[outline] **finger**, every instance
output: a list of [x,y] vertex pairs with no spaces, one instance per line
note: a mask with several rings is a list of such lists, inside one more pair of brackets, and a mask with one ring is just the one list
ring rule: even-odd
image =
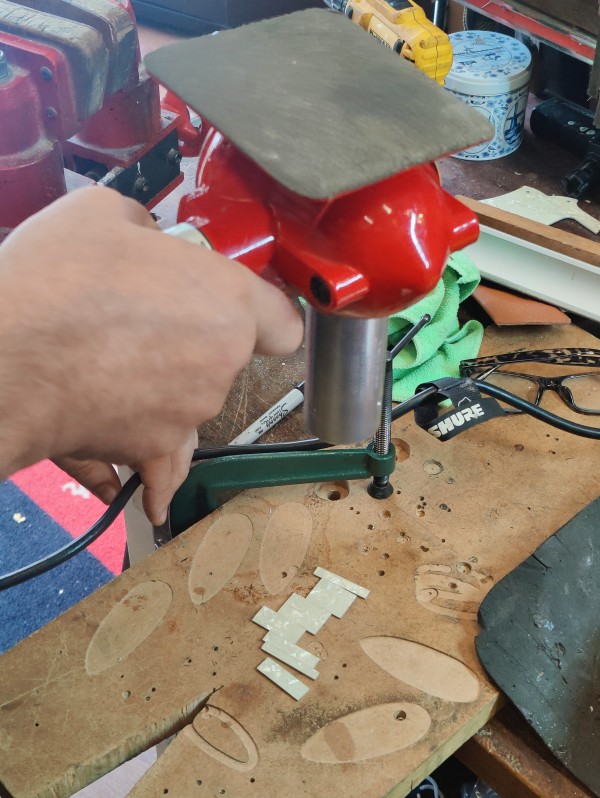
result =
[[138,464],[138,472],[144,486],[142,501],[145,513],[151,523],[155,526],[160,526],[166,522],[168,504],[172,496],[171,489],[171,455],[164,455]]
[[92,460],[79,460],[69,457],[63,457],[52,461],[59,467],[106,504],[110,504],[115,499],[121,488],[121,484],[116,471],[110,463]]
[[255,350],[256,354],[269,355],[284,355],[295,351],[301,345],[303,336],[303,322],[298,312],[288,297],[280,290],[259,277],[249,272],[251,278],[257,327]]
[[104,222],[113,218],[118,221],[125,220],[139,226],[151,228],[157,230],[158,228],[153,218],[146,208],[136,201],[124,196],[115,190],[107,187],[95,185],[74,190],[52,203],[50,207],[43,212],[48,219],[50,213],[58,214],[62,217],[64,213],[70,213],[73,219],[84,217],[89,221],[90,214],[94,214],[102,218]]
[[198,436],[195,429],[188,438],[188,440],[171,455],[172,467],[172,496],[179,489],[189,474],[190,467],[194,450],[198,444]]
[[102,202],[106,207],[106,212],[137,225],[150,228],[155,230],[159,229],[152,216],[143,205],[136,201],[121,194],[113,189],[101,186],[94,186],[82,189],[82,193],[85,191],[95,192],[95,194],[90,196],[90,200],[93,198],[95,202]]
[[[249,268],[235,261],[230,260],[214,251],[210,252],[186,241],[172,238],[161,233],[161,241],[156,241],[156,246],[164,247],[170,259],[175,259],[177,247],[181,250],[183,260],[191,261],[196,260],[205,268],[220,268],[228,273],[228,278],[243,285],[246,290],[245,300],[249,289],[253,314],[256,327],[255,353],[263,355],[284,355],[296,351],[302,342],[303,334],[303,322],[293,303],[280,288],[253,273]],[[198,273],[199,282],[203,273],[199,268]]]
[[175,493],[184,481],[188,475],[193,451],[197,442],[197,435],[195,429],[183,445],[171,454],[148,461],[139,464],[139,473],[145,487],[142,499],[145,512],[149,519],[154,525],[159,526],[165,522],[169,505]]

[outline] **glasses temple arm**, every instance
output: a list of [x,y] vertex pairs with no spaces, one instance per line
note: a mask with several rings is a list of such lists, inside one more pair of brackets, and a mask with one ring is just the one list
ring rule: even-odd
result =
[[505,390],[479,380],[472,380],[480,392],[491,396],[504,402],[560,430],[583,437],[600,440],[600,429],[576,423],[545,410]]

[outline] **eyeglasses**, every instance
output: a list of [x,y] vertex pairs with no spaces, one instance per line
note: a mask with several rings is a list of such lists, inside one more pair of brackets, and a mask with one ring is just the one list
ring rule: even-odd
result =
[[[538,406],[545,390],[553,390],[575,412],[591,415],[600,415],[600,350],[584,348],[565,348],[528,351],[519,351],[462,361],[460,365],[460,375],[486,382],[508,391]],[[506,370],[510,365],[524,362],[584,367],[589,366],[597,367],[598,371],[564,375],[555,377],[543,377]],[[522,412],[501,403],[506,412],[513,413]]]

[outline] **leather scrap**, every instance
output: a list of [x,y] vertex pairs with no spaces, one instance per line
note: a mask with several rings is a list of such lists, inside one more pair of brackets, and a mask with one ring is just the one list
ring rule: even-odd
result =
[[403,58],[376,43],[370,35],[349,20],[324,8],[313,8],[257,22],[210,36],[186,39],[149,54],[144,61],[150,72],[233,142],[246,155],[286,188],[307,197],[322,199],[342,194],[491,138],[493,129],[481,113],[459,100]]
[[585,785],[596,795],[600,797],[600,628],[598,622],[600,609],[600,497],[589,504],[539,547],[523,562],[493,587],[481,604],[479,615],[481,631],[476,640],[477,653],[488,674],[513,703],[557,758]]
[[571,319],[563,311],[551,305],[516,295],[509,292],[487,286],[479,285],[473,293],[473,297],[497,326],[571,324]]

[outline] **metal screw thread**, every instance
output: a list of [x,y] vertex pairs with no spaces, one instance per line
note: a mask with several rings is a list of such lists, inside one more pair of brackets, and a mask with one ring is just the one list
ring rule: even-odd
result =
[[[374,448],[377,455],[384,456],[389,453],[391,441],[392,399],[392,388],[393,376],[391,358],[387,357],[384,376],[382,403],[380,424],[374,436]],[[394,492],[388,476],[374,476],[367,488],[368,493],[375,499],[387,499]]]
[[391,438],[392,404],[392,365],[390,361],[386,362],[384,379],[383,392],[382,408],[380,424],[374,436],[374,448],[376,453],[381,456],[388,454],[390,448]]

